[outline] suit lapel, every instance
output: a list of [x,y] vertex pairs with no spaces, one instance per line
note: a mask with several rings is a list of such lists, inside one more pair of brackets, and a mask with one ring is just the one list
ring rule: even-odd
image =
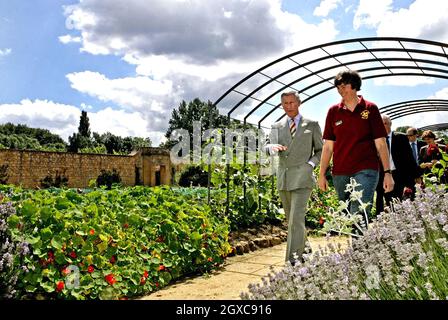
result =
[[282,130],[281,134],[285,142],[285,145],[289,147],[289,144],[290,146],[292,140],[287,118],[284,121],[282,127],[281,125],[281,130]]
[[298,122],[298,127],[296,132],[295,139],[299,138],[300,139],[302,137],[305,130],[307,126],[308,123],[305,119],[304,121],[303,115],[300,119],[299,124]]

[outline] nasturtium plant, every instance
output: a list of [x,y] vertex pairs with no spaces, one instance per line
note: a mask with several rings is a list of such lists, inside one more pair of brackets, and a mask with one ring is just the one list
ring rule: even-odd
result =
[[184,274],[208,270],[221,264],[231,249],[228,242],[229,222],[225,217],[215,215],[207,204],[197,202],[194,198],[181,196],[174,190],[168,187],[147,188],[141,186],[108,190],[99,188],[86,192],[64,189],[27,190],[19,187],[0,186],[1,202],[11,202],[16,209],[16,214],[8,219],[8,224],[12,240],[26,239],[31,252],[23,261],[28,272],[19,274],[16,288],[20,298],[34,298],[43,296],[49,299],[59,298],[68,299],[114,299],[142,295],[158,289]]

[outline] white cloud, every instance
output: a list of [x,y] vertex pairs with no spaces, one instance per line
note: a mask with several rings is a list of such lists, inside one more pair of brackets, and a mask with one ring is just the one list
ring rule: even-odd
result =
[[[401,8],[397,9],[393,7],[393,0],[379,0],[375,1],[361,0],[356,11],[353,23],[355,30],[363,27],[375,29],[378,37],[399,37],[414,38],[444,42],[448,42],[448,30],[446,27],[446,17],[448,14],[448,2],[440,0],[416,0],[410,4],[408,8]],[[435,78],[415,77],[390,77],[375,80],[375,84],[382,85],[416,86],[420,84],[431,84],[435,82]],[[411,53],[414,58],[427,58],[422,57],[417,54]],[[385,57],[392,55],[385,53],[378,56]],[[408,49],[411,45],[404,43]],[[391,62],[386,63],[390,66]]]
[[445,88],[444,88],[435,93],[434,95],[429,98],[431,99],[447,99],[448,101],[448,87],[447,87]]
[[[92,130],[101,134],[109,131],[116,135],[123,136],[121,137],[129,136],[148,137],[151,133],[148,129],[148,122],[137,112],[130,113],[123,110],[114,110],[109,107],[97,112],[89,112],[88,114],[92,129]],[[113,128],[113,133],[110,129]]]
[[405,37],[426,39],[444,42],[448,41],[448,30],[446,27],[446,18],[448,14],[448,2],[441,0],[416,0],[407,8],[401,8],[395,11],[392,7],[392,0],[379,0],[375,1],[361,0],[355,16],[353,24],[356,30],[361,27],[376,28],[377,36],[401,36]]
[[11,48],[8,48],[4,49],[0,49],[0,57],[6,56],[10,54],[11,54],[12,50]]
[[315,16],[326,17],[328,16],[330,12],[337,8],[342,2],[342,0],[322,0],[319,6],[315,8],[315,9],[313,13]]
[[356,30],[363,26],[373,28],[378,26],[385,17],[385,16],[391,12],[392,8],[392,4],[393,0],[378,0],[374,1],[364,0],[360,0],[359,5],[355,13],[353,24],[355,29]]
[[414,76],[416,77],[406,76],[394,76],[392,77],[386,77],[378,78],[374,79],[374,81],[375,85],[382,86],[395,86],[414,87],[418,85],[425,84],[431,84],[435,83],[435,79],[434,78],[426,77]]
[[149,78],[141,76],[116,79],[109,79],[97,72],[87,71],[81,72],[71,73],[66,76],[71,83],[72,88],[107,102],[111,101],[125,108],[130,108],[141,109],[149,106],[151,110],[160,111],[155,99],[157,97],[163,97],[172,93],[173,89],[171,80],[166,80],[156,81]]
[[409,6],[409,10],[404,8],[387,15],[383,21],[379,24],[377,32],[378,36],[384,36],[390,34],[401,36],[420,38],[446,42],[448,39],[448,31],[446,27],[446,18],[448,14],[448,2],[439,0],[417,0]]
[[11,122],[15,124],[25,124],[31,127],[37,127],[47,129],[53,133],[58,134],[65,139],[74,132],[77,131],[77,127],[81,111],[77,108],[71,105],[61,104],[46,100],[36,100],[32,101],[28,99],[24,99],[18,104],[4,104],[0,105],[0,123]]
[[326,20],[318,25],[308,24],[299,16],[281,10],[281,0],[261,0],[255,1],[243,0],[187,1],[174,4],[164,0],[152,0],[150,7],[145,0],[122,0],[110,1],[90,0],[66,8],[65,13],[69,22],[69,28],[80,31],[82,39],[82,50],[94,54],[104,54],[131,55],[141,59],[149,57],[162,56],[172,60],[182,61],[186,64],[203,65],[211,65],[224,61],[252,62],[250,61],[275,57],[298,46],[302,48],[309,44],[333,39],[337,33],[333,20]]
[[[66,8],[67,28],[80,34],[82,51],[94,54],[108,54],[120,56],[126,62],[135,66],[137,76],[118,79],[110,79],[94,70],[68,74],[67,77],[74,89],[106,102],[111,102],[131,112],[137,112],[149,125],[147,130],[160,137],[166,130],[172,111],[182,100],[189,101],[197,97],[203,100],[214,100],[247,74],[278,57],[313,45],[334,40],[338,32],[332,19],[324,19],[318,24],[307,23],[298,15],[281,10],[281,0],[224,0],[206,1],[196,0],[172,2],[164,0],[152,0],[149,7],[147,0],[118,0],[112,1],[88,0]],[[70,35],[61,41],[72,40]]]
[[68,34],[63,36],[58,37],[59,41],[64,44],[73,43],[80,43],[82,39],[80,38],[82,37],[74,37]]
[[[60,135],[64,140],[68,141],[68,137],[78,130],[79,120],[82,111],[77,107],[46,100],[33,100],[25,99],[17,104],[4,104],[0,105],[0,123],[10,122],[16,124],[25,124],[31,127],[35,127],[47,129],[56,134]],[[151,123],[137,112],[129,112],[125,110],[114,110],[110,107],[94,112],[89,111],[88,115],[90,122],[91,131],[101,133],[110,132],[116,135],[124,136],[129,136],[150,137],[154,145],[158,145],[163,139],[163,135],[157,132],[151,131]]]

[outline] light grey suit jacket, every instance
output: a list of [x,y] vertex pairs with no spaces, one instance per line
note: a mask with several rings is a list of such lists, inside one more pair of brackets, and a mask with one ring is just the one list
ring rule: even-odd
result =
[[299,122],[294,139],[292,139],[288,123],[287,118],[281,120],[272,125],[272,130],[271,135],[276,141],[271,141],[271,143],[276,143],[289,147],[286,151],[279,152],[279,164],[277,172],[277,182],[278,190],[284,190],[289,191],[300,188],[315,188],[316,180],[313,174],[313,167],[307,162],[310,161],[317,165],[319,164],[323,145],[321,129],[317,121],[308,120],[302,116]]

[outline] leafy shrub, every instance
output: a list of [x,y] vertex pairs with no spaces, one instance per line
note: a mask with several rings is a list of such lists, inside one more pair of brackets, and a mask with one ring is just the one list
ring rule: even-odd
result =
[[188,166],[181,174],[179,180],[179,186],[183,187],[198,186],[203,186],[203,187],[208,185],[208,176],[207,172],[202,169],[201,166]]
[[0,184],[6,184],[8,180],[8,173],[7,173],[9,166],[8,164],[4,164],[0,166]]
[[337,207],[338,203],[337,195],[334,187],[329,187],[329,190],[325,192],[316,187],[312,191],[308,205],[308,209],[305,218],[305,225],[310,228],[316,231],[320,230],[327,219],[331,218],[328,215],[329,208]]
[[65,169],[61,172],[58,171],[60,170],[56,170],[54,179],[50,174],[41,180],[41,187],[44,188],[49,188],[54,187],[59,188],[67,186],[68,183],[68,179],[65,175]]
[[[24,258],[24,264],[30,271],[19,276],[16,288],[21,298],[42,296],[46,298],[83,299],[112,299],[142,295],[158,289],[184,274],[206,271],[222,263],[230,250],[228,239],[228,224],[225,219],[219,219],[211,214],[209,207],[181,197],[167,187],[138,187],[107,190],[97,189],[88,193],[80,193],[68,189],[24,190],[15,187],[11,193],[10,187],[0,185],[0,190],[12,194],[4,197],[3,201],[12,201],[18,213],[8,220],[12,240],[17,239],[22,235],[31,246],[32,254]],[[77,274],[80,285],[71,289],[69,285]]]
[[117,184],[121,183],[121,178],[119,174],[115,168],[111,171],[102,169],[100,175],[96,178],[96,183],[98,187],[102,186],[106,186],[107,190],[111,190],[113,184]]
[[440,148],[436,148],[436,152],[440,153],[441,159],[437,161],[434,160],[435,162],[430,171],[424,174],[424,178],[425,184],[439,183],[446,184],[448,183],[448,154]]

